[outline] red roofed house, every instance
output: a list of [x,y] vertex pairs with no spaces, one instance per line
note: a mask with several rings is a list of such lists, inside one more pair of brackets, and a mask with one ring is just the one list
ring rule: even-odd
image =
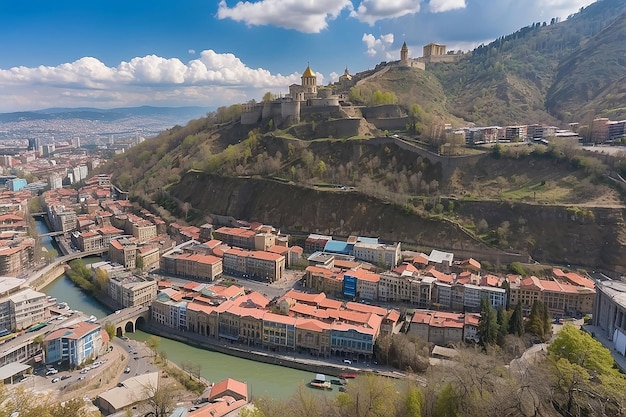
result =
[[187,417],[222,417],[229,414],[248,403],[248,390],[246,384],[229,378],[229,379],[216,383],[211,389],[209,397],[209,403],[187,414]]
[[592,289],[595,288],[595,283],[591,280],[580,275],[574,272],[570,272],[566,273],[561,270],[557,268],[553,268],[553,274],[556,278],[561,280],[566,281],[571,284]]
[[560,317],[574,315],[578,313],[583,314],[593,313],[593,304],[595,297],[595,289],[568,284],[550,280],[543,280],[532,276],[523,279],[518,282],[511,282],[510,297],[510,304],[513,305],[520,303],[525,314],[529,313],[533,303],[536,300],[542,301],[547,306],[550,313],[554,316]]
[[311,265],[306,268],[305,277],[306,287],[318,292],[322,292],[338,296],[342,295],[343,285],[343,274],[339,268],[329,268]]
[[229,246],[233,246],[238,248],[253,249],[255,248],[255,238],[256,232],[248,229],[240,228],[222,227],[213,232],[214,239],[220,240]]
[[[441,345],[460,342],[469,337],[470,331],[467,336],[465,331],[466,323],[465,314],[459,313],[451,313],[427,310],[416,310],[411,321],[409,330],[407,334],[417,336],[422,340]],[[467,326],[473,326],[473,321],[469,320]]]
[[98,323],[79,322],[78,323],[52,331],[45,336],[44,345],[46,363],[53,363],[67,360],[71,368],[80,365],[88,359],[96,357],[101,353],[101,349],[108,343],[108,336]]

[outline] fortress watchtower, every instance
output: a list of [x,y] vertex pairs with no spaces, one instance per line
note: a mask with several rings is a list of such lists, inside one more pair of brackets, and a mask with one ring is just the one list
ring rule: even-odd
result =
[[408,48],[406,44],[406,42],[404,42],[401,49],[401,64],[406,65],[408,65]]

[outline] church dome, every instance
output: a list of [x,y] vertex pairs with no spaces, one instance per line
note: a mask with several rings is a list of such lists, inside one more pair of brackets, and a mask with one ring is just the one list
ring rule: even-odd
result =
[[315,73],[311,70],[310,66],[308,65],[303,74],[302,77],[315,77]]

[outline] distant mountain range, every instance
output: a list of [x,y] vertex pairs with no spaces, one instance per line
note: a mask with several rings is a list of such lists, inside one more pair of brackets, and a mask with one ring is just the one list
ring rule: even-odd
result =
[[72,108],[52,108],[33,111],[29,111],[6,113],[0,113],[0,123],[41,120],[61,120],[76,119],[105,121],[117,121],[134,117],[149,118],[165,118],[178,121],[175,123],[185,124],[191,119],[200,118],[213,109],[200,107],[163,107],[141,106],[139,107],[131,107],[107,109],[102,109],[86,107]]

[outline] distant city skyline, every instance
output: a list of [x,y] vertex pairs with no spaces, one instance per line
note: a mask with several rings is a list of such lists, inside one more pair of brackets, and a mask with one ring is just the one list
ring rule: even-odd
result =
[[448,50],[468,50],[533,23],[565,17],[594,2],[590,0],[370,0],[276,0],[207,2],[198,0],[168,1],[119,1],[96,2],[69,0],[57,2],[35,0],[27,2],[0,2],[0,106],[0,112],[35,110],[51,107],[89,107],[106,108],[147,105],[158,106],[194,106],[213,107],[260,99],[267,90],[276,94],[286,93],[290,84],[299,83],[301,73],[309,63],[318,76],[318,83],[324,85],[336,80],[347,66],[352,73],[372,68],[379,62],[399,59],[401,43],[407,42],[411,58],[421,56],[422,46],[430,42],[446,43]]

